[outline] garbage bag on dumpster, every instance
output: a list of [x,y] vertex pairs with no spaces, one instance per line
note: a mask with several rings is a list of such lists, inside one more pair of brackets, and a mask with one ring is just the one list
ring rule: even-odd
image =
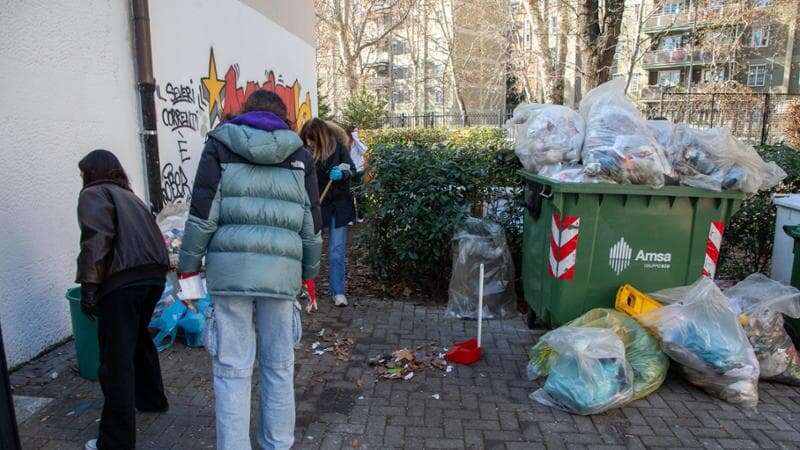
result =
[[793,318],[800,318],[800,290],[794,287],[784,285],[756,272],[734,286],[726,290],[725,294],[736,312],[741,313],[740,320],[759,361],[761,379],[796,385],[800,385],[800,359],[796,348],[784,327],[784,315]]
[[656,140],[662,148],[667,149],[671,142],[672,137],[675,124],[669,120],[665,119],[658,119],[654,120],[647,120],[646,124],[653,134]]
[[678,364],[688,381],[704,389],[709,393],[729,402],[741,404],[747,407],[755,407],[758,401],[757,385],[759,374],[759,364],[751,345],[727,299],[710,278],[702,277],[688,290],[685,298],[677,302],[640,315],[635,318],[657,336],[665,353]]
[[514,113],[507,126],[513,133],[515,144],[515,152],[526,170],[536,173],[544,165],[563,163],[578,163],[580,156],[580,152],[583,144],[585,127],[583,119],[576,111],[560,105],[538,104],[521,104],[515,109]]
[[477,319],[479,267],[484,263],[484,284],[483,319],[506,318],[514,315],[515,301],[514,281],[515,273],[514,266],[503,228],[498,224],[488,220],[469,217],[457,230],[453,238],[453,262],[447,310],[448,315],[461,318]]
[[156,217],[156,221],[168,250],[170,265],[173,269],[177,267],[177,265],[185,228],[185,223],[189,214],[189,204],[173,204],[165,207]]
[[591,90],[580,102],[579,110],[586,123],[586,133],[581,156],[587,174],[621,183],[648,185],[659,188],[665,184],[667,176],[672,175],[672,170],[664,150],[657,140],[636,106],[627,98],[624,92],[625,80],[620,79],[607,82]]
[[[634,380],[633,395],[634,400],[643,398],[658,389],[666,378],[669,365],[669,360],[660,347],[657,339],[641,326],[636,320],[625,314],[611,309],[597,308],[588,312],[565,325],[572,327],[583,327],[602,328],[611,330],[619,336],[625,346],[625,356],[633,371]],[[528,370],[529,376],[535,378],[547,373],[552,362],[557,356],[553,349],[545,342],[541,340],[530,350],[531,361]]]
[[587,175],[583,166],[578,164],[571,164],[560,163],[543,166],[539,171],[537,175],[541,175],[557,181],[571,183],[586,183],[609,182],[609,180],[603,180]]
[[543,404],[569,412],[584,415],[600,413],[609,409],[623,406],[634,398],[634,373],[626,357],[625,347],[621,338],[610,328],[578,327],[566,325],[547,333],[538,342],[552,350],[550,356],[545,356],[547,363],[539,367],[540,371],[528,372],[533,377],[548,376],[543,387],[531,394],[531,398]]
[[696,129],[684,124],[679,124],[674,127],[673,137],[667,153],[678,180],[685,185],[718,191],[725,190],[736,190],[748,193],[755,193],[762,190],[768,190],[781,182],[788,175],[774,162],[765,163],[753,147],[735,138],[727,128]]

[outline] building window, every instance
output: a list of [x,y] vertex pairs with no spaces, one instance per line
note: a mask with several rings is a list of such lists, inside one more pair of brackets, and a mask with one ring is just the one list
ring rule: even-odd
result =
[[753,0],[753,5],[756,7],[765,7],[769,5],[769,0]]
[[755,48],[763,48],[769,46],[769,27],[765,26],[757,26],[752,28],[751,46]]
[[664,71],[658,71],[658,86],[665,87],[672,87],[680,85],[680,70],[666,70]]
[[659,49],[662,50],[674,50],[685,47],[688,42],[688,37],[681,35],[664,36],[660,42]]
[[632,94],[637,94],[640,92],[641,86],[641,74],[639,73],[635,73],[633,74],[632,74],[629,86],[629,92],[634,93]]
[[552,36],[557,36],[558,34],[558,18],[555,16],[550,16],[549,19],[549,35]]
[[724,81],[726,80],[725,71],[725,67],[717,67],[715,68],[709,68],[703,69],[702,76],[702,81],[705,83],[714,83]]
[[395,90],[392,95],[393,100],[394,104],[401,104],[409,102],[410,98],[409,91],[400,89],[402,90]]
[[680,14],[683,10],[684,5],[681,3],[674,2],[676,3],[665,3],[662,7],[662,14],[667,15],[675,15]]
[[766,80],[767,68],[766,64],[754,64],[749,67],[747,82],[747,86],[763,86],[766,84]]
[[394,66],[392,72],[393,78],[398,80],[402,80],[410,78],[411,72],[410,68],[406,66]]
[[709,1],[708,5],[710,9],[715,10],[721,10],[723,9],[725,4],[725,0],[709,0]]

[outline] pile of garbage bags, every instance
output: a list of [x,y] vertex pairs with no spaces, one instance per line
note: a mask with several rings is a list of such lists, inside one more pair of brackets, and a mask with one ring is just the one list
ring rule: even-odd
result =
[[659,388],[665,379],[669,365],[669,360],[659,347],[658,341],[631,317],[613,310],[598,308],[590,311],[560,328],[545,334],[530,352],[531,360],[528,367],[528,378],[534,379],[544,376],[549,377],[542,388],[531,396],[541,403],[577,414],[593,414],[624,405],[630,401],[645,397]]
[[760,366],[760,379],[800,386],[800,357],[795,346],[784,327],[784,315],[793,318],[800,318],[800,290],[794,287],[786,286],[759,273],[751,275],[734,286],[724,291],[730,302],[732,309],[739,315],[740,321],[754,350]]
[[172,346],[177,338],[181,338],[187,347],[203,347],[206,315],[212,302],[208,293],[202,298],[189,302],[184,302],[177,291],[177,284],[168,276],[164,291],[156,306],[148,328],[152,338],[159,352],[163,351]]
[[759,363],[745,332],[739,323],[736,313],[732,310],[726,297],[709,277],[701,277],[685,294],[682,299],[658,309],[640,315],[635,318],[660,340],[663,351],[674,361],[689,382],[724,400],[751,408],[757,406],[758,394]]
[[515,272],[513,261],[502,226],[489,220],[470,217],[458,228],[452,240],[453,246],[453,262],[448,297],[447,315],[458,318],[477,319],[478,311],[479,267],[484,264],[483,319],[508,318],[515,314],[516,295],[514,286]]
[[727,128],[697,129],[684,124],[673,124],[666,120],[645,120],[634,103],[625,96],[625,80],[616,79],[603,84],[588,92],[580,103],[578,111],[557,105],[524,104],[517,107],[507,125],[514,137],[516,153],[526,170],[560,181],[581,183],[600,182],[646,185],[658,188],[668,184],[679,184],[718,191],[731,190],[752,193],[772,188],[786,178],[786,173],[773,162],[765,163],[753,148],[735,138]]
[[633,316],[611,309],[594,309],[563,326],[544,335],[531,350],[528,374],[530,379],[548,377],[543,386],[530,397],[543,404],[576,414],[595,414],[644,397],[658,389],[666,377],[670,358],[678,371],[691,383],[720,399],[749,408],[758,405],[758,379],[800,386],[800,355],[784,327],[784,315],[800,319],[800,290],[777,282],[761,274],[753,274],[723,292],[712,279],[703,276],[692,285],[672,288],[648,294],[661,307]]

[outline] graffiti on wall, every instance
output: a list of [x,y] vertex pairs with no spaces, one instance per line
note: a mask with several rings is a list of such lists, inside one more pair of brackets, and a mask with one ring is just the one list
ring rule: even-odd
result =
[[274,92],[281,97],[287,107],[290,124],[297,130],[312,117],[311,93],[307,90],[303,93],[300,82],[296,79],[290,84],[284,81],[281,75],[272,70],[265,70],[263,80],[240,80],[239,64],[232,64],[223,71],[219,71],[213,48],[210,48],[207,70],[198,77],[193,77],[183,80],[170,80],[158,85],[156,93],[160,126],[159,140],[162,165],[162,195],[164,204],[187,203],[191,200],[191,186],[206,133],[240,111],[244,103],[254,91],[263,90]]

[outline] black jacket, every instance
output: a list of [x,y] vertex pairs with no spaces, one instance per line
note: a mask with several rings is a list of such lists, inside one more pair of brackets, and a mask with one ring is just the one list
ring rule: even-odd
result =
[[350,169],[343,171],[345,177],[341,180],[332,182],[331,186],[321,203],[322,220],[324,228],[329,228],[331,224],[331,218],[335,216],[336,227],[340,228],[356,220],[356,212],[350,185],[350,180],[355,171],[355,166],[347,149],[342,144],[338,144],[335,150],[326,160],[317,162],[317,176],[320,195],[323,193],[329,181],[329,174],[332,168],[341,164],[347,164]]
[[169,265],[168,254],[160,231],[152,215],[146,206],[133,192],[109,181],[99,181],[86,186],[80,193],[78,204],[78,219],[81,231],[80,253],[77,262],[76,282],[81,284],[98,285],[98,298],[120,287],[136,282],[165,276]]

